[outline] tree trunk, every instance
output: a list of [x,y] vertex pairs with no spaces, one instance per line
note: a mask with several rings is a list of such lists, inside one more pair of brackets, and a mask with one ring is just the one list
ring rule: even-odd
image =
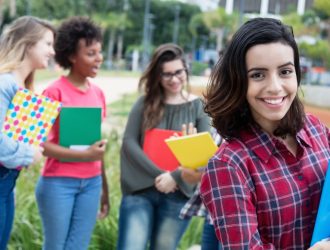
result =
[[107,68],[110,69],[112,65],[113,53],[114,48],[115,34],[115,30],[113,29],[111,29],[110,32],[108,44],[107,61]]
[[1,29],[3,21],[3,12],[4,0],[0,0],[0,32],[1,30]]
[[9,7],[10,13],[9,11],[10,18],[14,18],[16,16],[17,12],[16,4],[16,0],[10,0],[9,3]]
[[217,52],[220,52],[222,49],[223,45],[222,42],[223,44],[224,28],[220,28],[222,29],[214,29],[214,31],[216,35],[216,48]]
[[118,35],[117,40],[117,53],[116,58],[117,60],[121,60],[122,59],[123,43],[123,31],[121,30]]
[[330,43],[330,21],[329,19],[326,23],[326,27],[327,37],[328,42]]

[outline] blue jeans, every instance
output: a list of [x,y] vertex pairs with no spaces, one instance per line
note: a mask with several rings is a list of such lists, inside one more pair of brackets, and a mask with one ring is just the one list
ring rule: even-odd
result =
[[204,224],[202,235],[202,237],[201,250],[221,250],[221,244],[217,238],[216,235],[214,226],[205,221]]
[[179,242],[184,232],[188,225],[190,220],[188,219],[183,220],[179,218],[179,214],[182,207],[187,202],[187,198],[179,191],[168,194],[160,193],[154,188],[150,188],[136,194],[123,196],[120,208],[119,227],[119,233],[117,249],[120,250],[146,250],[149,241],[150,250],[176,250]]
[[8,169],[4,167],[0,166],[0,250],[6,249],[13,223],[15,207],[14,202],[14,188],[20,171],[13,169]]
[[101,188],[102,183],[101,176],[83,179],[77,178],[55,177],[40,177],[36,189],[36,196],[43,227],[44,239],[43,249],[48,250],[78,250],[87,249],[96,220],[99,205]]

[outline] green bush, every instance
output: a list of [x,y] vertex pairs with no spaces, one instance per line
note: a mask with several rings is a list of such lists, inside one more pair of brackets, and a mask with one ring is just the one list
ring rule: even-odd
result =
[[193,75],[199,76],[203,75],[205,71],[208,67],[208,64],[206,63],[194,61],[193,63],[192,61],[191,68],[191,72],[189,72]]

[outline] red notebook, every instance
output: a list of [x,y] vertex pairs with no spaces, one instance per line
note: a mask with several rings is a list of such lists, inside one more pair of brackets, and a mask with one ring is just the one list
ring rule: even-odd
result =
[[178,168],[179,163],[174,155],[169,148],[165,142],[165,139],[167,139],[174,135],[174,133],[179,135],[183,134],[179,131],[160,129],[152,129],[146,131],[144,141],[143,149],[145,153],[161,170],[166,171],[172,171]]

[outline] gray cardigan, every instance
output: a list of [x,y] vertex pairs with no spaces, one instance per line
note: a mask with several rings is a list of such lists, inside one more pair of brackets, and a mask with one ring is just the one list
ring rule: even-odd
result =
[[[144,133],[141,133],[142,120],[143,116],[144,98],[143,96],[137,100],[130,113],[124,134],[120,157],[121,177],[121,186],[123,194],[126,195],[154,186],[155,178],[163,172],[144,154],[142,146],[144,139]],[[204,111],[201,99],[199,98],[189,102],[181,104],[166,104],[163,117],[157,128],[175,130],[181,131],[182,124],[192,122],[199,132],[210,130],[210,120]],[[189,198],[193,193],[195,186],[185,183],[181,178],[181,170],[176,170],[171,173],[172,177],[174,178],[180,189]]]

